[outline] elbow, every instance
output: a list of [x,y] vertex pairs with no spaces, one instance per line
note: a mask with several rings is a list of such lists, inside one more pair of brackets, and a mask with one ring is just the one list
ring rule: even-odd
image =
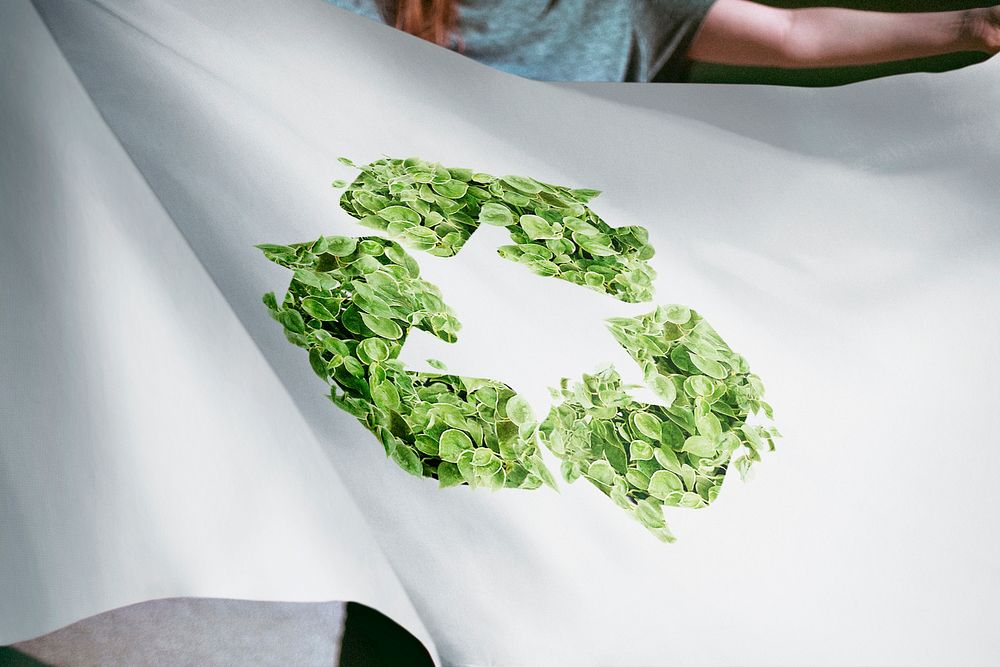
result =
[[774,50],[775,66],[789,68],[804,68],[824,66],[823,40],[820,34],[799,18],[799,11],[792,9],[784,10]]

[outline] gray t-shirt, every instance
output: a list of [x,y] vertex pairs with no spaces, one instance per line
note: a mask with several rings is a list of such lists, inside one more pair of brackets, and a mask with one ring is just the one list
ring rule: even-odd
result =
[[[461,0],[459,7],[459,31],[466,56],[495,68],[532,79],[556,81],[677,81],[685,79],[688,63],[686,53],[713,0]],[[382,22],[390,15],[393,3],[386,0],[330,0],[333,4]]]

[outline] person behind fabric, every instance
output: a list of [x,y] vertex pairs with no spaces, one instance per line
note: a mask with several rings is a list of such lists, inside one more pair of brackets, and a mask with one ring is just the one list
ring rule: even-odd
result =
[[389,24],[418,37],[461,52],[482,63],[529,78],[547,80],[610,81],[683,81],[692,61],[732,65],[789,68],[809,68],[872,64],[963,51],[979,51],[994,55],[1000,48],[1000,6],[959,11],[892,13],[835,8],[781,9],[743,0],[345,0],[329,0],[336,5]]

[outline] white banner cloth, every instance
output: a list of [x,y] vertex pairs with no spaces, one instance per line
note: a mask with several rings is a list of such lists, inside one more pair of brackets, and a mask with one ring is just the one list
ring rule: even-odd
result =
[[[2,108],[17,115],[4,152],[3,295],[3,587],[3,639],[14,640],[82,614],[150,596],[206,593],[289,600],[344,595],[378,607],[436,646],[445,665],[710,665],[987,664],[999,653],[1000,564],[996,369],[1000,360],[999,69],[990,64],[942,75],[912,75],[824,90],[714,86],[542,84],[508,76],[314,0],[221,2],[40,0],[35,4],[83,88],[48,48],[36,63],[0,21],[16,65],[4,68]],[[657,301],[695,307],[764,380],[784,437],[748,485],[731,478],[709,510],[667,512],[679,542],[662,545],[586,482],[533,492],[448,489],[401,472],[356,420],[329,404],[302,351],[288,344],[259,301],[264,291],[284,291],[289,277],[252,246],[367,232],[338,207],[331,179],[354,177],[336,156],[367,162],[387,153],[605,191],[591,206],[611,225],[644,224],[656,251]],[[600,326],[601,318],[649,311],[531,273],[495,255],[504,230],[481,229],[455,259],[414,255],[464,323],[456,346],[413,334],[403,358],[440,357],[453,372],[504,380],[544,409],[547,387],[609,361],[628,369],[624,353]],[[16,2],[2,10],[36,33],[42,26]],[[84,90],[103,119],[83,109]]]

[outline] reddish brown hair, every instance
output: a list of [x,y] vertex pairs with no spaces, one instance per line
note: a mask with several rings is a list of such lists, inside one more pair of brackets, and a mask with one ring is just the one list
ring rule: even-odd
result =
[[449,48],[457,45],[458,0],[396,0],[392,9],[393,15],[389,17],[396,28],[436,44]]

